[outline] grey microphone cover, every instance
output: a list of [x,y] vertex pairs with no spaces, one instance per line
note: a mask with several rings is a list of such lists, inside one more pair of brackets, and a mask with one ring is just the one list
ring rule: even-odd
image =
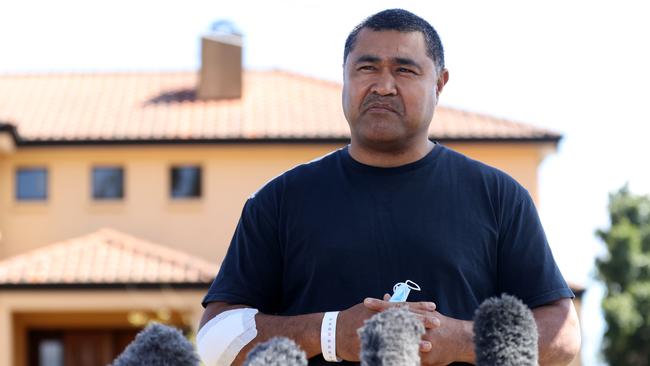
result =
[[285,337],[274,337],[265,342],[258,344],[249,352],[243,366],[307,366],[308,362],[305,354],[295,342]]
[[514,296],[504,294],[499,298],[495,297],[485,300],[476,311],[474,321],[474,341],[476,356],[476,365],[481,366],[538,366],[538,336],[537,327],[531,310],[522,302]]
[[199,360],[194,350],[193,346],[189,341],[178,329],[158,323],[151,323],[136,336],[136,337],[114,361],[112,366],[152,366],[156,365],[161,366],[195,366],[199,364]]
[[422,321],[406,307],[394,307],[375,315],[366,321],[363,326],[358,332],[360,337],[361,347],[360,359],[363,366],[420,366],[419,345],[421,338],[425,331]]

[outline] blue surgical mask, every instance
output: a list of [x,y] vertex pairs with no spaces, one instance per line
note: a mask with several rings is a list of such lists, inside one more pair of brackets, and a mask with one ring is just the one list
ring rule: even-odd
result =
[[388,302],[406,302],[411,290],[420,291],[421,287],[411,280],[406,280],[408,281],[398,283],[394,285],[393,290],[393,294]]

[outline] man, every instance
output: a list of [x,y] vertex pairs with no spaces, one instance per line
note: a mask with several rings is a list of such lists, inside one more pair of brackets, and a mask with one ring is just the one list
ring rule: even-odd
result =
[[422,319],[427,329],[420,346],[423,365],[474,363],[471,317],[482,300],[505,292],[521,298],[533,310],[539,329],[540,364],[567,364],[578,351],[580,340],[572,295],[555,264],[529,194],[508,175],[463,156],[428,139],[428,130],[439,96],[449,77],[438,35],[426,21],[404,10],[392,9],[373,15],[354,29],[346,41],[344,56],[343,110],[351,128],[351,145],[313,162],[299,166],[272,180],[246,202],[238,227],[217,277],[204,300],[205,311],[198,337],[199,347],[210,363],[240,364],[253,345],[274,336],[290,336],[305,350],[313,366],[343,359],[342,365],[359,361],[359,343],[356,331],[370,316],[395,304],[378,299],[398,282],[411,280],[420,285],[421,291],[411,293],[408,307]]

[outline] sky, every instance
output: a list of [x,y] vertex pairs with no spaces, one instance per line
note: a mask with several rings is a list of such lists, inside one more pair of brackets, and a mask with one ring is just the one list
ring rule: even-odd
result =
[[557,153],[547,158],[540,167],[540,215],[556,258],[567,280],[586,287],[583,321],[583,360],[586,365],[598,365],[596,353],[604,324],[598,310],[603,291],[594,278],[593,259],[603,253],[603,245],[594,237],[594,230],[608,226],[607,206],[608,194],[628,183],[635,193],[650,194],[649,150],[650,50],[647,39],[650,34],[649,5],[644,1],[553,0],[539,1],[474,0],[414,1],[206,1],[202,0],[170,1],[20,0],[0,4],[0,73],[84,71],[196,70],[199,66],[199,40],[216,20],[231,20],[244,35],[244,63],[247,68],[285,70],[340,82],[343,44],[348,32],[365,17],[386,8],[402,7],[430,20],[442,38],[450,80],[442,94],[440,104],[541,126],[563,134]]

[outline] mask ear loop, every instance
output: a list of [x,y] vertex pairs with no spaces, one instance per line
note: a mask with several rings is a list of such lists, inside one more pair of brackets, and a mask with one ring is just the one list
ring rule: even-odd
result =
[[416,283],[410,280],[406,280],[404,284],[408,286],[411,289],[416,291],[420,291],[421,290],[420,286]]
[[397,291],[397,288],[401,285],[406,285],[409,289],[417,291],[420,291],[421,289],[419,285],[413,281],[409,280],[408,280],[404,282],[399,282],[395,284],[393,288],[393,292]]

